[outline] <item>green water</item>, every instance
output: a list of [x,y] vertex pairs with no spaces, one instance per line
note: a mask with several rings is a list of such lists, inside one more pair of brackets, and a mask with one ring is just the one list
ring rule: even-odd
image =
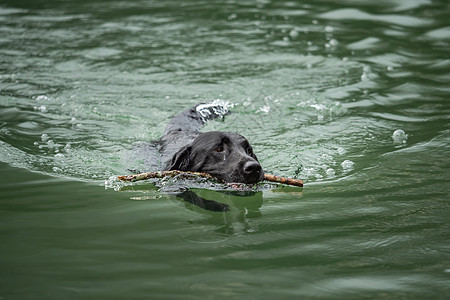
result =
[[[0,264],[0,299],[413,299],[446,299],[450,291],[450,155],[450,50],[449,2],[422,0],[342,1],[49,1],[3,0],[0,4]],[[127,168],[144,169],[152,164],[142,144],[158,138],[171,116],[197,103],[216,99],[230,102],[232,113],[223,120],[210,122],[204,130],[223,130],[237,132],[248,138],[264,168],[272,173],[305,179],[305,188],[267,188],[252,194],[223,193],[207,187],[193,190],[200,196],[230,205],[229,213],[210,212],[183,201],[150,183],[117,188],[109,178],[128,173]]]

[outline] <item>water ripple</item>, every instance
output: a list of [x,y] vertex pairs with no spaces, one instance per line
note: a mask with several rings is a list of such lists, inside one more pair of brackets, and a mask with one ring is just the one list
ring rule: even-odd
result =
[[346,8],[342,9],[339,9],[324,13],[319,16],[322,18],[333,20],[366,20],[382,22],[398,25],[410,27],[421,27],[429,25],[433,23],[432,21],[422,18],[410,16],[398,15],[371,14],[358,9],[352,8]]

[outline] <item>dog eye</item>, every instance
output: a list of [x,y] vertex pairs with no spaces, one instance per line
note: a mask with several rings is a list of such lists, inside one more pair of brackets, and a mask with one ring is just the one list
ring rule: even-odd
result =
[[253,153],[252,148],[247,148],[246,152],[248,155],[252,155]]
[[224,150],[224,149],[223,145],[218,145],[220,146],[216,146],[218,147],[214,150],[217,152],[223,152]]

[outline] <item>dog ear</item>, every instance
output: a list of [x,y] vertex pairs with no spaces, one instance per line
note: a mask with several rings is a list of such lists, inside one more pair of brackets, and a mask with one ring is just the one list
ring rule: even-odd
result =
[[182,148],[175,154],[170,162],[166,167],[165,170],[171,170],[188,171],[189,166],[191,162],[190,158],[192,150],[191,146],[186,146]]

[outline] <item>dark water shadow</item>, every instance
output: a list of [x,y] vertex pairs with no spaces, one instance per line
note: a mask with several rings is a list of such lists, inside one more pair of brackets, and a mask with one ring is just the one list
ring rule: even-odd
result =
[[186,191],[177,195],[177,199],[181,200],[180,203],[187,209],[203,216],[202,218],[192,220],[190,223],[200,226],[202,225],[213,226],[215,227],[214,233],[221,234],[228,236],[235,234],[239,234],[257,231],[252,221],[262,217],[261,208],[263,204],[263,191],[256,192],[250,191],[243,192],[241,191],[224,191],[202,190],[197,189]]

